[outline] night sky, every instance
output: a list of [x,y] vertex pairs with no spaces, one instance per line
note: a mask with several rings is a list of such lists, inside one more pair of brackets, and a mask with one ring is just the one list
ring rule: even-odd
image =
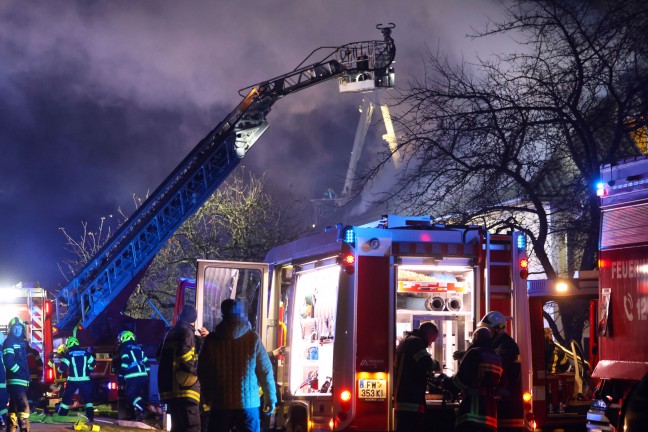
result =
[[[314,48],[382,38],[375,24],[395,22],[397,87],[404,88],[412,78],[423,78],[426,51],[440,49],[455,58],[486,57],[496,50],[492,40],[469,40],[465,35],[499,12],[499,2],[482,0],[335,0],[317,1],[291,0],[212,0],[0,1],[0,287],[36,281],[52,291],[66,284],[56,265],[69,258],[59,226],[80,234],[82,220],[95,227],[100,217],[114,213],[119,206],[127,213],[134,211],[132,196],[154,191],[179,162],[240,100],[239,89],[293,70]],[[266,177],[269,188],[287,196],[302,199],[321,198],[328,187],[341,190],[357,125],[361,94],[340,94],[333,80],[278,101],[268,117],[271,126],[242,161],[249,171]],[[384,145],[378,129],[369,135],[376,138],[366,148],[367,155]]]

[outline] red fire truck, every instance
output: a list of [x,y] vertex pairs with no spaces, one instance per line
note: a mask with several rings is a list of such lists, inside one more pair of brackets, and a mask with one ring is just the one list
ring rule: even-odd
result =
[[631,431],[648,430],[644,398],[639,409],[634,408],[639,393],[645,396],[648,377],[648,267],[648,157],[642,156],[602,166],[598,194],[601,199],[601,221],[599,267],[600,277],[598,317],[599,361],[592,376],[601,380],[587,416],[589,431],[611,431],[622,430]]
[[529,328],[531,340],[532,366],[533,411],[537,427],[543,430],[551,428],[569,428],[582,429],[586,422],[586,414],[591,403],[593,384],[591,376],[592,370],[597,361],[597,336],[595,331],[598,299],[598,271],[579,271],[575,278],[547,280],[528,280],[529,312]]
[[[249,320],[258,331],[268,351],[275,353],[280,400],[272,426],[290,431],[349,430],[378,431],[393,430],[393,361],[395,349],[404,334],[425,321],[435,321],[442,333],[429,350],[442,365],[444,373],[451,375],[458,369],[452,352],[465,349],[477,322],[487,311],[498,310],[509,317],[508,330],[520,345],[523,370],[524,391],[530,391],[530,355],[526,278],[528,265],[523,235],[519,233],[493,234],[478,226],[448,226],[431,224],[429,217],[402,217],[390,215],[374,223],[360,226],[337,226],[320,234],[300,239],[272,249],[263,264],[199,260],[195,292],[191,284],[182,284],[177,303],[195,302],[199,313],[197,325],[212,329],[221,320],[220,303],[226,298],[243,298],[251,304]],[[454,402],[434,393],[428,396],[428,419],[440,430],[452,430]],[[530,403],[526,403],[528,429],[535,427]]]

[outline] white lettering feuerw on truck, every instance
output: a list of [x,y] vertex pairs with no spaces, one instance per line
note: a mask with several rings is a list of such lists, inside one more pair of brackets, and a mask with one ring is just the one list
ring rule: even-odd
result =
[[640,260],[633,260],[613,261],[611,264],[611,275],[612,279],[635,278],[648,275],[648,259],[642,259]]

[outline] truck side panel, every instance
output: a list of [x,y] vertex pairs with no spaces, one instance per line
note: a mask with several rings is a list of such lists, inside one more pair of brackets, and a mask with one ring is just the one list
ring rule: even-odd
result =
[[[599,335],[601,335],[599,347],[601,360],[594,372],[594,376],[605,379],[611,378],[622,379],[636,378],[648,373],[648,315],[648,246],[630,248],[601,250],[600,265],[600,289],[601,307],[599,317]],[[607,334],[603,336],[603,331],[607,324]],[[609,306],[606,307],[605,301],[609,301]]]

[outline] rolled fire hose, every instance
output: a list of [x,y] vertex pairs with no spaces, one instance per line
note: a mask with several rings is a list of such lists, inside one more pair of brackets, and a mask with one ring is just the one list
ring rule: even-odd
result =
[[429,297],[426,301],[425,305],[427,310],[434,311],[440,311],[444,310],[445,302],[443,298],[438,296],[433,296],[435,297]]
[[448,311],[455,312],[461,311],[463,306],[463,302],[461,298],[459,296],[453,295],[449,297],[448,297],[446,301],[446,307]]

